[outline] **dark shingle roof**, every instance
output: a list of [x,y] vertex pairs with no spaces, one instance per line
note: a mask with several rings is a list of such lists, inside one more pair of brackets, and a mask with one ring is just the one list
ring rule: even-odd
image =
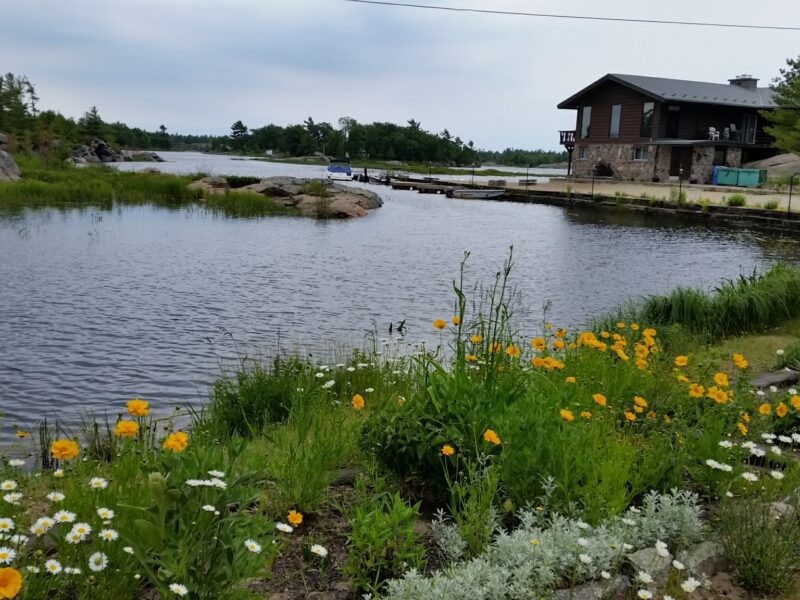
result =
[[661,101],[698,103],[731,106],[738,106],[756,109],[774,108],[773,91],[769,88],[748,89],[737,85],[632,75],[616,74],[608,74],[559,104],[558,108],[577,108],[581,96],[607,81],[614,81]]

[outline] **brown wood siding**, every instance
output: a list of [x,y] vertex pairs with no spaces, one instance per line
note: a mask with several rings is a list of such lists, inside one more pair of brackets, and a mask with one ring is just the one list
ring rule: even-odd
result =
[[[588,93],[582,100],[582,106],[592,106],[592,116],[589,136],[584,139],[588,142],[621,143],[639,143],[650,139],[640,137],[643,108],[645,102],[653,101],[650,97],[613,82],[609,82]],[[622,104],[619,138],[609,138],[612,105]],[[655,112],[653,126],[653,138],[660,127],[660,117],[659,102],[655,102]],[[576,132],[579,137],[581,129],[582,108],[577,111],[576,124]]]

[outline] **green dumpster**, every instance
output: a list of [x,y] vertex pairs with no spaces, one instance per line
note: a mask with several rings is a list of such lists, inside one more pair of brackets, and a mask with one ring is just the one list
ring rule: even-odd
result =
[[738,169],[725,167],[719,167],[717,173],[717,184],[719,185],[738,186]]
[[766,170],[760,169],[738,169],[738,185],[744,187],[758,187],[766,183]]

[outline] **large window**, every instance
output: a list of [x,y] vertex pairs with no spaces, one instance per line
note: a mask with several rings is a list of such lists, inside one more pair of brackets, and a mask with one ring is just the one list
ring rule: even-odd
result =
[[591,106],[586,106],[582,108],[582,116],[581,125],[580,138],[583,139],[588,137],[590,133],[591,115],[592,110]]
[[611,106],[611,117],[610,122],[609,137],[613,139],[619,138],[620,132],[621,112],[622,108],[622,104],[616,104]]
[[652,102],[644,102],[643,107],[642,118],[640,132],[640,137],[650,138],[652,135],[652,130],[655,104]]

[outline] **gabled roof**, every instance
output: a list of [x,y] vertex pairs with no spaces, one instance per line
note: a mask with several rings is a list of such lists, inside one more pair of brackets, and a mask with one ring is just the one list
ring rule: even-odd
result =
[[632,75],[616,74],[608,74],[559,104],[557,108],[572,109],[580,108],[582,96],[609,81],[623,85],[659,101],[695,103],[745,107],[755,109],[773,108],[776,106],[772,98],[774,92],[769,88],[759,88],[752,90],[737,85]]

